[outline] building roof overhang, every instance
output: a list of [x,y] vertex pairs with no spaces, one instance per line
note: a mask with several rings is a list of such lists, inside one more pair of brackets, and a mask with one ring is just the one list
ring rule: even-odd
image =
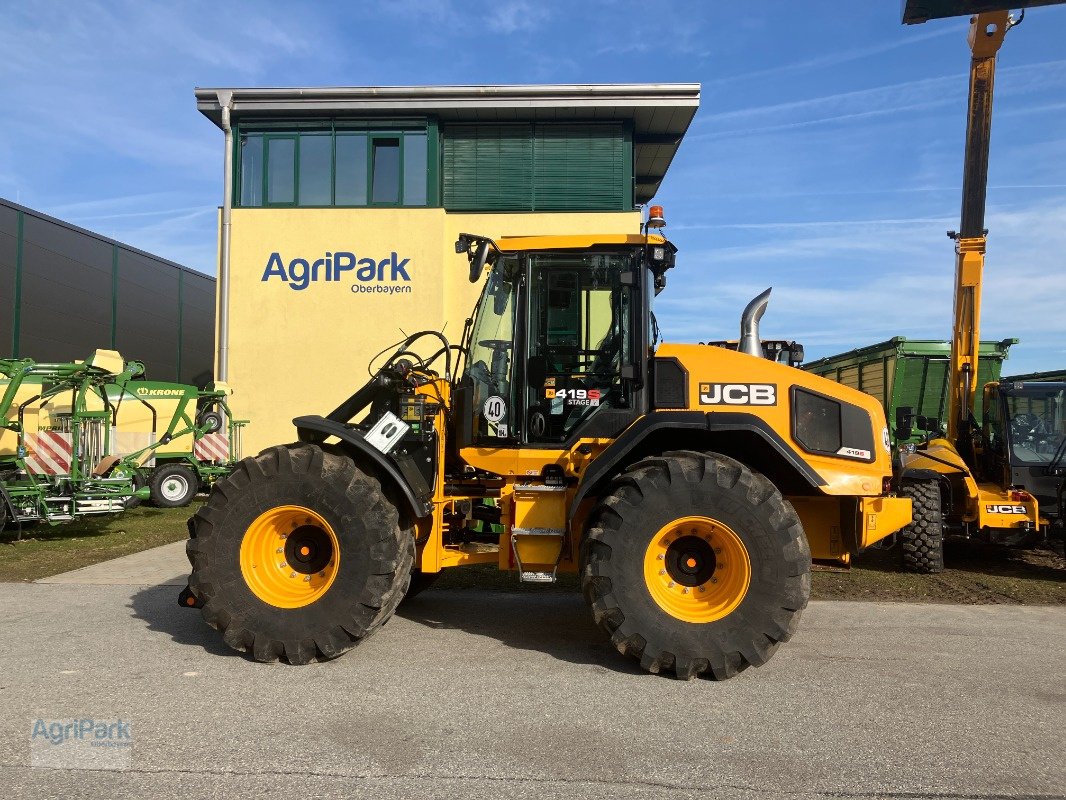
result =
[[482,86],[337,87],[283,88],[196,88],[197,109],[221,128],[223,106],[228,103],[233,123],[258,119],[316,117],[341,115],[352,118],[431,116],[445,123],[488,123],[545,121],[627,121],[632,123],[637,203],[647,203],[656,193],[698,108],[701,90],[699,83],[661,84],[486,85]]

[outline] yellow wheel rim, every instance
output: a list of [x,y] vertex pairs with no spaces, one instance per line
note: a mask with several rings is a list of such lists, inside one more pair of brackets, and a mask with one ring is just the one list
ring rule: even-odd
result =
[[278,506],[260,514],[248,527],[241,542],[240,555],[241,572],[246,583],[255,596],[267,604],[280,608],[300,608],[315,602],[328,591],[337,574],[339,563],[339,543],[335,531],[321,515],[303,506]]
[[751,581],[751,565],[747,549],[738,535],[726,525],[709,517],[691,516],[674,520],[659,530],[648,545],[644,560],[644,577],[649,592],[658,606],[674,618],[690,623],[706,623],[722,619],[735,610],[746,596]]

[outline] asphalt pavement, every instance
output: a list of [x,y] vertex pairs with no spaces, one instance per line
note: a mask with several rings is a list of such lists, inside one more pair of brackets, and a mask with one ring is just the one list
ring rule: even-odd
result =
[[[0,778],[5,796],[38,798],[125,797],[181,798],[293,795],[371,798],[791,798],[1063,798],[1066,774],[1066,608],[812,602],[797,636],[766,665],[726,682],[682,681],[644,674],[608,647],[578,595],[429,590],[378,633],[339,660],[302,667],[257,664],[229,650],[196,612],[177,607],[175,587],[56,583],[0,585]],[[87,719],[128,722],[129,742],[120,771],[103,757],[73,766],[33,766],[31,736],[36,722]]]

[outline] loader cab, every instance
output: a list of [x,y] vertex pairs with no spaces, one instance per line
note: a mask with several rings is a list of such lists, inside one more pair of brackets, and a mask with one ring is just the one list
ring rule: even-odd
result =
[[[644,382],[651,342],[651,303],[659,271],[644,236],[540,237],[500,241],[466,340],[467,353],[459,391],[470,396],[462,411],[470,416],[470,444],[485,447],[561,447],[579,438],[616,436],[646,410]],[[659,237],[653,237],[662,252],[668,252]]]
[[985,466],[988,477],[1005,487],[1018,487],[1032,493],[1037,499],[1043,513],[1058,509],[1060,488],[1066,475],[1066,383],[1038,382],[990,383],[985,390],[984,432],[988,448],[985,455]]

